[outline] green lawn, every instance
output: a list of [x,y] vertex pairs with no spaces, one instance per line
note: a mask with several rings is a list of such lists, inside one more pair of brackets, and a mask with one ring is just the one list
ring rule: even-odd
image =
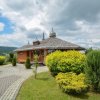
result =
[[35,78],[33,76],[29,78],[29,79],[24,82],[22,86],[16,99],[17,100],[100,100],[100,94],[89,93],[85,95],[73,96],[63,93],[59,87],[58,86],[55,80],[49,73],[50,72],[44,72],[46,73],[42,73],[38,74],[37,79],[33,79]]

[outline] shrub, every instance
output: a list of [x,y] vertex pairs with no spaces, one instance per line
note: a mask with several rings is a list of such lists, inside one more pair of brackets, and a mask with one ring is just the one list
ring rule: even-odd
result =
[[15,66],[16,66],[16,58],[15,56],[12,60],[12,65]]
[[30,69],[31,67],[30,58],[27,58],[25,64],[26,69]]
[[57,67],[57,65],[60,59],[62,51],[61,53],[61,51],[57,51],[55,52],[50,54],[46,56],[45,64],[49,67],[50,70],[53,75],[56,75],[59,71]]
[[14,53],[9,53],[9,62],[13,62],[12,61],[14,57]]
[[87,54],[93,50],[94,49],[90,48],[86,50],[85,54]]
[[6,59],[6,57],[4,56],[0,56],[0,65],[3,65]]
[[72,94],[82,94],[87,92],[89,88],[88,85],[86,85],[84,81],[85,81],[85,75],[81,73],[82,74],[77,75],[77,74],[72,72],[69,72],[65,73],[60,73],[56,76],[56,80],[62,90],[67,93]]
[[55,75],[60,72],[65,72],[63,73],[68,72],[72,72],[70,71],[77,73],[78,74],[82,72],[83,72],[84,68],[86,64],[86,58],[85,54],[79,53],[81,52],[76,51],[72,50],[74,51],[69,51],[65,52],[57,51],[48,55],[46,58],[46,64],[49,68],[51,72]]
[[93,90],[96,91],[100,91],[100,51],[98,50],[95,50],[91,51],[91,52],[87,54],[87,65],[85,69],[85,71],[87,78],[87,82],[91,85],[92,85]]

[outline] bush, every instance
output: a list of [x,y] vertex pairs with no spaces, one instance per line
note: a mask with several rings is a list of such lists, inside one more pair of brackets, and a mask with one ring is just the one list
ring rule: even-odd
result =
[[6,59],[6,57],[4,56],[0,56],[0,65],[3,65]]
[[86,58],[85,54],[79,53],[81,52],[76,51],[72,50],[74,51],[69,51],[65,52],[57,51],[48,55],[46,58],[46,64],[49,68],[51,72],[55,75],[60,72],[65,72],[63,73],[68,72],[74,72],[78,74],[82,72],[83,72],[84,68],[86,64]]
[[85,54],[87,54],[93,50],[94,49],[90,48],[86,50]]
[[87,54],[87,65],[85,69],[85,71],[87,78],[87,82],[91,85],[92,85],[93,90],[96,91],[100,91],[100,51],[98,50],[95,50],[91,51],[91,52]]
[[16,66],[16,58],[15,56],[12,60],[12,65],[15,66]]
[[84,81],[85,81],[85,75],[81,73],[82,74],[77,75],[77,74],[72,72],[68,72],[66,73],[60,73],[56,76],[56,80],[60,87],[60,89],[61,87],[63,91],[67,93],[74,94],[82,94],[87,92],[89,88],[88,85],[86,85]]
[[9,53],[9,62],[13,62],[12,61],[14,57],[14,53]]
[[57,51],[55,52],[50,54],[46,56],[45,64],[49,67],[50,70],[53,75],[56,75],[59,71],[57,67],[57,65],[60,59],[62,51],[61,53],[61,51]]
[[30,58],[27,58],[25,64],[26,69],[30,69],[31,67]]

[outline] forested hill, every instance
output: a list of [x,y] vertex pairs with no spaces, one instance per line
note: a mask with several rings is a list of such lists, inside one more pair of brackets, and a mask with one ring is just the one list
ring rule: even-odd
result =
[[15,47],[10,47],[0,46],[0,55],[5,54],[11,52],[17,48]]

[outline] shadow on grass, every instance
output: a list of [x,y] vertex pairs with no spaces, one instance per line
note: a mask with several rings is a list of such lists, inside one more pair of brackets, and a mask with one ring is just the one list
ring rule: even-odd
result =
[[69,96],[71,96],[75,98],[83,99],[87,99],[86,100],[90,97],[89,96],[88,94],[72,94],[74,95],[69,94]]

